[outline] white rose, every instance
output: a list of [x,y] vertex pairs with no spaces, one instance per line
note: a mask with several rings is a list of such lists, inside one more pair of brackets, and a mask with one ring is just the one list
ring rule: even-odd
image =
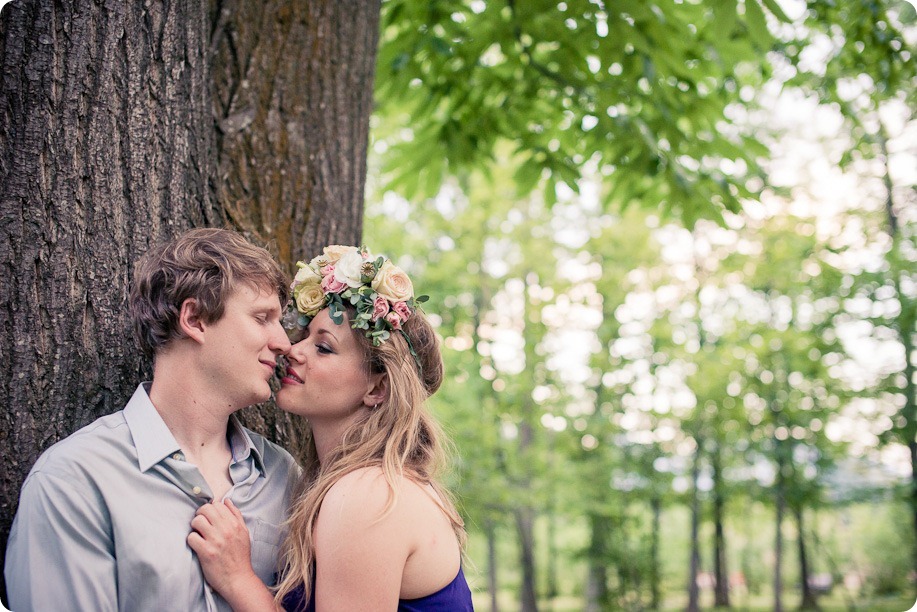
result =
[[364,261],[359,251],[353,250],[342,255],[335,265],[334,272],[334,278],[339,282],[347,285],[353,288],[359,288],[362,284],[362,269]]

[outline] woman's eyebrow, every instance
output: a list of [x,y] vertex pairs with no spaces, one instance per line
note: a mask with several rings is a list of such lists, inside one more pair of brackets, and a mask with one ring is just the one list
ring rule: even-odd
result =
[[320,327],[315,331],[316,335],[320,335],[322,334],[330,336],[336,341],[338,341],[338,339],[336,335],[330,330],[326,328],[322,327]]

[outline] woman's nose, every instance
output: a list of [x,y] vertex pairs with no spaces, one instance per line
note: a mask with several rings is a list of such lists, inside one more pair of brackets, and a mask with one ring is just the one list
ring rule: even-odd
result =
[[287,354],[287,358],[298,363],[303,363],[305,359],[305,341],[301,341],[293,345]]

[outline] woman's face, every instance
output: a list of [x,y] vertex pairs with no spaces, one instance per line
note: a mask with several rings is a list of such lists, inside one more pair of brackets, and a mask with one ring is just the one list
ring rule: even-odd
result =
[[364,354],[346,316],[342,325],[337,325],[331,320],[327,309],[323,309],[311,322],[302,340],[293,345],[287,357],[288,365],[285,375],[281,380],[281,388],[276,395],[276,404],[286,412],[308,417],[313,426],[319,421],[351,418],[354,414],[372,407],[367,397],[379,376],[370,376],[365,365]]

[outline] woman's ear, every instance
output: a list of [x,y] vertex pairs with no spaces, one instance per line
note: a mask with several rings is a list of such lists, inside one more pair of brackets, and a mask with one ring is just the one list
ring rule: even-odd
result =
[[182,303],[179,315],[179,326],[184,335],[202,344],[206,325],[200,315],[200,310],[198,302],[195,298],[188,298]]
[[389,392],[389,378],[383,373],[371,375],[370,380],[371,387],[363,399],[363,404],[371,408],[375,407],[381,404],[388,398]]

